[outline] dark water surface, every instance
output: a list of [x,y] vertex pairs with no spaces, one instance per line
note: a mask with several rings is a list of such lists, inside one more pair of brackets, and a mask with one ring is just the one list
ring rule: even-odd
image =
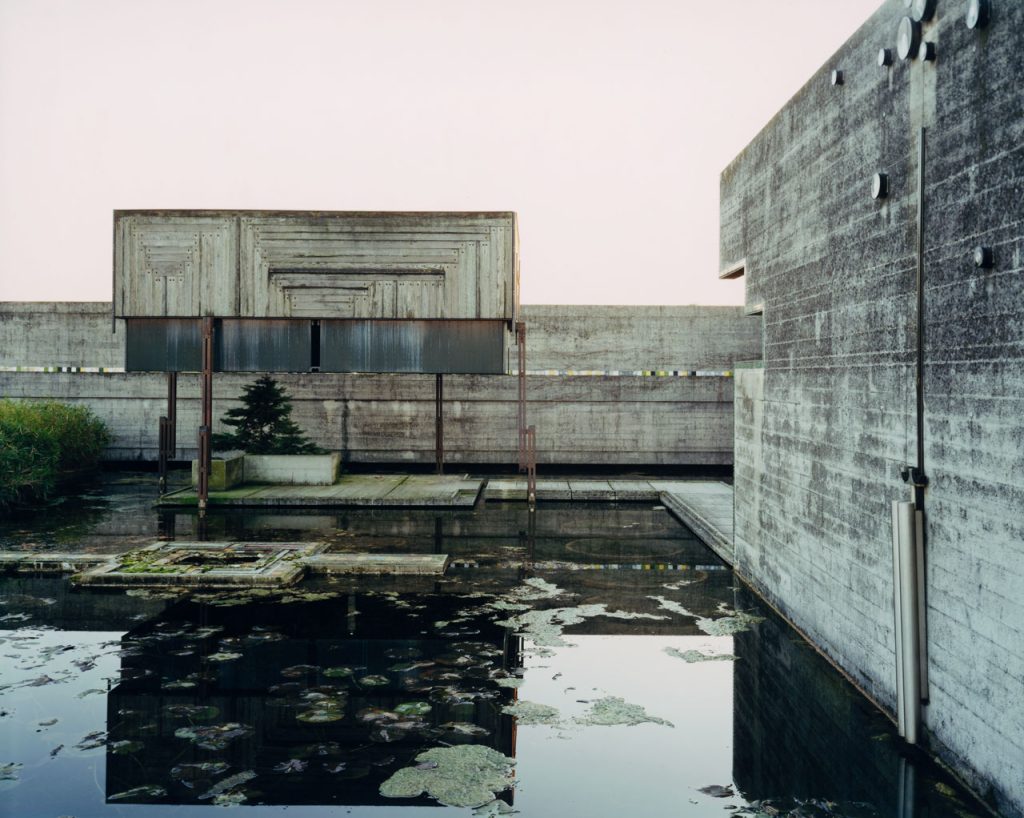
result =
[[[0,576],[0,816],[205,816],[235,804],[239,815],[350,815],[475,814],[472,808],[441,806],[433,796],[384,797],[380,786],[400,770],[413,767],[433,776],[437,762],[416,758],[429,749],[482,745],[514,761],[514,774],[493,787],[501,802],[455,790],[487,816],[513,809],[525,816],[932,816],[969,818],[982,810],[951,778],[896,738],[895,729],[664,509],[649,504],[540,506],[532,525],[522,504],[490,504],[471,510],[211,514],[206,533],[212,539],[326,541],[332,551],[450,553],[453,565],[443,577],[319,579],[270,595],[229,592],[186,594],[76,589],[63,577]],[[43,511],[0,522],[0,550],[115,552],[157,538],[191,539],[198,529],[195,515],[154,511],[155,477],[108,472],[91,492]]]

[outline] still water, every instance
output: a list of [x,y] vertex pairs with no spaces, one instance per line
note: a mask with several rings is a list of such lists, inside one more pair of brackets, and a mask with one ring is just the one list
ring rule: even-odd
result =
[[[852,816],[964,818],[984,813],[966,792],[919,753],[901,745],[892,726],[664,509],[650,504],[542,504],[532,521],[522,504],[483,504],[466,511],[365,510],[336,513],[228,513],[210,515],[205,533],[211,540],[326,541],[331,551],[450,554],[453,564],[443,577],[323,578],[276,593],[84,590],[57,576],[0,576],[0,816],[192,816],[234,806],[239,815],[396,816],[453,814],[547,816]],[[91,491],[44,511],[0,522],[0,550],[118,552],[159,538],[188,540],[198,533],[194,515],[153,511],[154,476],[109,472]]]

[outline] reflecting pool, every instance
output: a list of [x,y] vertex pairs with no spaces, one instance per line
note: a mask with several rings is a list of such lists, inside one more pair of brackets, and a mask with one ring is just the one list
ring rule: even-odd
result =
[[0,575],[0,816],[208,815],[216,806],[241,810],[236,814],[396,816],[451,814],[549,816],[932,816],[968,818],[984,811],[928,758],[899,742],[892,725],[662,508],[648,504],[549,504],[531,516],[522,504],[484,504],[462,511],[363,510],[334,513],[212,513],[201,525],[193,513],[154,511],[155,476],[108,472],[91,491],[52,508],[0,522],[0,550],[115,553],[161,538],[325,542],[329,552],[445,553],[452,561],[444,575],[314,578],[286,590],[86,590],[62,576]]

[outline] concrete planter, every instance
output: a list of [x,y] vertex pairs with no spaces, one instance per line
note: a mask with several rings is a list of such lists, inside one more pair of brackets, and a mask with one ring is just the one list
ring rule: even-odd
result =
[[293,484],[298,485],[331,485],[337,480],[340,464],[340,454],[336,452],[326,454],[306,455],[245,455],[245,481],[251,483]]
[[[211,467],[209,485],[210,491],[224,491],[239,485],[245,481],[245,463],[246,455],[241,452],[233,452],[215,456],[211,459]],[[198,482],[198,460],[192,460],[192,485],[196,486]]]

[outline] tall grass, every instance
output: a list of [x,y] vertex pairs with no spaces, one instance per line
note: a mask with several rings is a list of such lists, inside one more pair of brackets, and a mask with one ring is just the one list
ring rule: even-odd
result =
[[105,424],[86,408],[52,401],[40,402],[22,402],[0,399],[0,508],[44,500],[52,494],[62,474],[94,466],[111,439]]

